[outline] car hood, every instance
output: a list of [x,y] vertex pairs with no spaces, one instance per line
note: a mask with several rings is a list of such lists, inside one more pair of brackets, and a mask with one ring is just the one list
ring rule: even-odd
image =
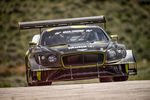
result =
[[77,43],[65,45],[61,45],[49,47],[49,49],[53,50],[62,54],[70,53],[81,52],[90,52],[94,51],[92,52],[96,51],[105,52],[109,44],[108,42],[95,42],[93,43]]

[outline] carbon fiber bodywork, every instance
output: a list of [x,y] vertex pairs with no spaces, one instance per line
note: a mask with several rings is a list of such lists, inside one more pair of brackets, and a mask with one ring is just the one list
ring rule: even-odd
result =
[[121,66],[124,68],[119,69],[118,65],[110,65],[108,66],[100,66],[90,67],[74,68],[69,68],[54,70],[46,70],[40,71],[41,75],[41,79],[39,81],[38,78],[37,71],[33,71],[32,74],[33,78],[33,82],[46,82],[63,81],[67,81],[76,80],[87,79],[98,78],[103,77],[101,78],[110,77],[114,76],[112,77],[124,76],[128,76],[128,73],[127,73],[124,65],[122,65],[120,65],[120,68],[122,67]]

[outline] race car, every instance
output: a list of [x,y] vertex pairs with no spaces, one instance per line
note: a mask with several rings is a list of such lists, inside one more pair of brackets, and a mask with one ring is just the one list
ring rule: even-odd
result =
[[[137,70],[136,61],[132,50],[127,50],[125,45],[117,43],[118,35],[109,35],[105,32],[103,28],[97,25],[89,25],[91,24],[102,23],[106,27],[106,20],[104,16],[94,16],[92,17],[71,18],[69,19],[49,20],[41,21],[23,22],[19,22],[19,29],[35,29],[40,28],[40,33],[33,36],[32,41],[28,43],[30,47],[25,55],[26,75],[28,85],[31,86],[46,85],[50,85],[56,81],[66,81],[79,80],[86,79],[99,78],[100,82],[109,82],[124,81],[128,80],[128,75],[137,75]],[[47,28],[42,31],[41,33],[42,28]]]

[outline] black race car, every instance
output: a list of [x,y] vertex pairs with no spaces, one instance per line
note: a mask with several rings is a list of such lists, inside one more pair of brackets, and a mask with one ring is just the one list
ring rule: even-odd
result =
[[39,28],[41,31],[41,28],[48,28],[33,37],[32,41],[29,43],[30,47],[25,56],[26,72],[27,81],[28,85],[51,85],[53,81],[57,81],[76,80],[84,79],[99,78],[100,82],[124,81],[126,81],[129,75],[137,75],[136,61],[132,50],[126,50],[125,45],[117,43],[116,38],[117,40],[117,35],[111,35],[112,39],[108,35],[101,27],[88,25],[89,24],[102,23],[106,24],[105,16],[95,16],[93,17],[71,18],[72,19],[49,20],[44,21],[24,22],[19,22],[20,29],[32,29]]

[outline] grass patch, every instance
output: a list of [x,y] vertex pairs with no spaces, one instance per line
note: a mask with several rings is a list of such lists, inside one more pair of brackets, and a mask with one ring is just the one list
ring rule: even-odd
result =
[[6,82],[1,82],[0,85],[0,89],[2,87],[3,88],[7,87],[11,87],[11,84]]
[[130,75],[129,80],[150,80],[150,67],[141,67],[139,68],[138,68],[137,72],[138,70],[138,72],[136,76],[131,76]]

